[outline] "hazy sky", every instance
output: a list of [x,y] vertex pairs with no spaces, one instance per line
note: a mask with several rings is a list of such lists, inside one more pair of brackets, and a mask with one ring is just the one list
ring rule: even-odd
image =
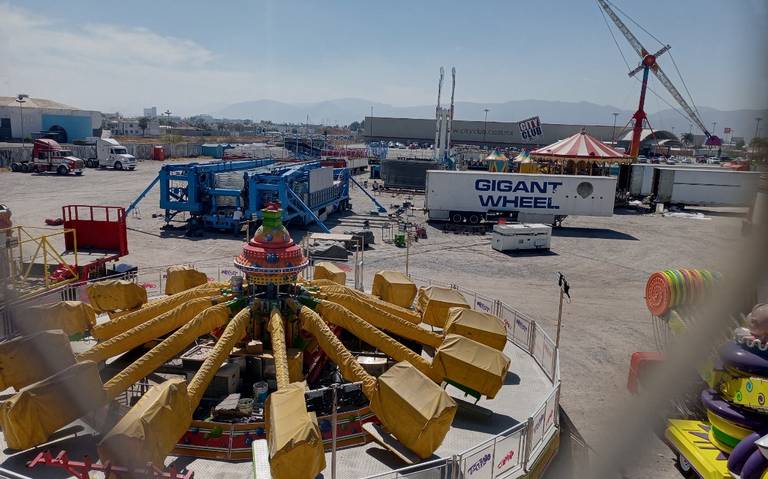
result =
[[[43,0],[6,3],[0,2],[0,95],[28,94],[88,108],[136,114],[150,104],[182,114],[210,111],[233,102],[261,99],[300,102],[356,97],[402,106],[434,103],[439,65],[457,66],[457,100],[484,102],[531,99],[595,102],[633,110],[640,85],[631,79],[594,0],[508,1],[278,1],[148,1],[112,2]],[[657,37],[672,46],[672,53],[697,104],[726,109],[765,107],[768,103],[768,78],[764,72],[768,8],[766,0],[613,0],[620,7]],[[639,60],[619,33],[613,31],[632,66]],[[683,88],[669,58],[663,58],[661,64],[678,87]],[[661,46],[630,23],[649,51]],[[651,96],[647,107],[651,111],[667,107]]]

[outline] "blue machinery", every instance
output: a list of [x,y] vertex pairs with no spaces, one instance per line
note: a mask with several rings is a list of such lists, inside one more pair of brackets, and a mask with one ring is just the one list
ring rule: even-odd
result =
[[[324,232],[330,232],[320,219],[332,212],[346,210],[350,208],[349,189],[350,174],[346,168],[329,169],[321,167],[320,162],[288,163],[278,163],[272,159],[223,161],[205,163],[169,164],[164,165],[155,179],[128,207],[127,212],[132,211],[156,183],[160,182],[160,207],[165,210],[165,221],[170,222],[179,212],[188,212],[197,226],[222,230],[239,231],[244,220],[261,220],[261,210],[268,202],[279,201],[282,206],[283,221],[287,223],[292,221],[305,225],[316,222]],[[386,212],[384,207],[360,187],[376,205],[379,212]],[[242,219],[238,219],[235,213],[239,208],[242,213]]]

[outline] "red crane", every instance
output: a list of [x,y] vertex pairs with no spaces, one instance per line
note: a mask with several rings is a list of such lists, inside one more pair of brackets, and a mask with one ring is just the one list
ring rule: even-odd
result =
[[697,113],[686,101],[660,67],[656,60],[661,55],[671,49],[670,45],[665,45],[653,55],[648,52],[613,10],[607,0],[597,0],[598,5],[614,23],[632,47],[641,58],[641,63],[628,74],[631,78],[642,70],[643,74],[638,108],[633,117],[634,123],[629,155],[633,157],[638,157],[643,124],[647,121],[647,116],[644,110],[644,104],[648,82],[649,72],[653,74],[683,109],[693,123],[697,125],[707,137],[706,145],[721,145],[721,139],[710,133]]

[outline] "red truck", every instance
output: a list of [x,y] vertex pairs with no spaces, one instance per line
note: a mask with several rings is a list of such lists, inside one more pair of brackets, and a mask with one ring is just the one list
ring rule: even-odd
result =
[[64,149],[59,143],[52,139],[36,139],[34,141],[31,161],[15,162],[11,163],[11,170],[17,172],[54,172],[60,175],[66,175],[72,173],[76,175],[82,175],[86,163],[81,159],[74,156],[71,150]]

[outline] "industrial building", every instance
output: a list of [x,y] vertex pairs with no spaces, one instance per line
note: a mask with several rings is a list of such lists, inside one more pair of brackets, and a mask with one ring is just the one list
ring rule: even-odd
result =
[[[592,136],[604,142],[628,149],[632,131],[619,126],[615,128],[611,125],[587,125],[544,123],[541,126],[542,134],[529,140],[522,139],[519,122],[495,122],[452,120],[451,141],[453,145],[460,144],[487,145],[493,147],[511,147],[531,149],[553,143],[577,133],[584,129]],[[364,135],[367,141],[395,141],[405,143],[434,143],[436,126],[434,119],[396,118],[384,117],[366,117]],[[676,135],[670,131],[645,129],[641,137],[641,150],[650,151],[654,145],[659,144],[675,147],[682,146]]]
[[[596,125],[575,125],[542,123],[542,135],[529,140],[523,139],[517,122],[495,122],[452,120],[451,143],[502,146],[531,147],[546,145],[580,132],[582,128],[586,128],[587,132],[602,141],[613,142],[614,126]],[[396,118],[384,117],[365,117],[364,137],[370,141],[381,140],[402,142],[435,143],[435,119]],[[620,126],[615,129],[616,138],[620,138],[624,132]]]
[[102,124],[102,115],[99,111],[85,110],[46,99],[25,97],[20,104],[17,97],[0,97],[0,141],[4,140],[50,136],[64,143],[82,139],[96,135]]

